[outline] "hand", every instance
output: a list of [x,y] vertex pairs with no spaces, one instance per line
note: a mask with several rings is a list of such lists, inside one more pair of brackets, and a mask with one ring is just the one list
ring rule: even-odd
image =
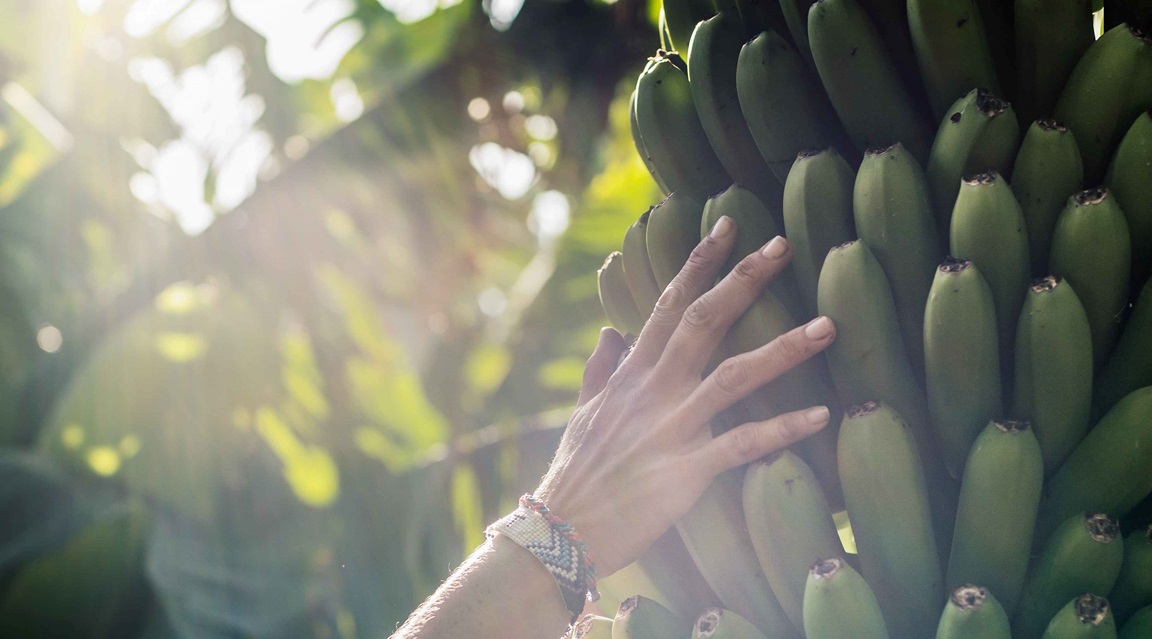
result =
[[587,364],[578,403],[549,471],[534,495],[544,500],[554,514],[570,522],[585,542],[602,578],[632,562],[681,516],[689,510],[717,474],[755,460],[820,430],[828,423],[828,408],[821,406],[786,414],[766,421],[746,423],[714,438],[708,422],[718,413],[825,348],[836,333],[830,318],[819,318],[793,330],[758,349],[726,359],[702,381],[701,376],[728,329],[760,294],[763,287],[788,264],[792,252],[784,238],[777,237],[760,251],[744,258],[716,287],[711,287],[734,244],[735,224],[725,216],[693,252],[684,268],[664,292],[631,352],[620,362],[627,345],[614,329],[602,329],[598,345]]

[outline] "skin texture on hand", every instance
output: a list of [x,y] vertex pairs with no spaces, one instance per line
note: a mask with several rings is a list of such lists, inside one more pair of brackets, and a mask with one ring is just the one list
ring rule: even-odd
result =
[[824,349],[835,337],[832,321],[821,317],[788,333],[758,349],[725,360],[702,379],[707,365],[728,329],[761,292],[766,283],[787,265],[792,251],[782,237],[743,259],[716,287],[711,287],[735,240],[735,225],[724,217],[694,251],[682,271],[666,289],[631,352],[621,359],[626,349],[625,341],[612,329],[603,329],[597,348],[587,364],[580,399],[550,469],[535,494],[547,503],[552,513],[570,522],[587,544],[601,577],[608,576],[634,560],[693,505],[717,474],[767,455],[823,428],[829,419],[827,407],[815,407],[760,422],[743,424],[714,439],[708,420],[756,389]]
[[[586,544],[602,578],[631,563],[696,502],[715,475],[777,451],[825,427],[829,410],[822,406],[740,425],[715,438],[708,423],[720,412],[827,347],[836,333],[831,319],[817,318],[753,351],[728,358],[704,375],[726,331],[791,259],[791,248],[781,237],[741,261],[721,282],[712,287],[735,242],[735,224],[725,216],[697,247],[680,273],[664,292],[632,350],[614,329],[602,329],[597,347],[587,363],[578,402],[550,468],[534,494],[546,503],[553,514],[572,524]],[[393,635],[394,639],[559,637],[568,615],[555,582],[541,564],[525,550],[498,535],[475,552]]]

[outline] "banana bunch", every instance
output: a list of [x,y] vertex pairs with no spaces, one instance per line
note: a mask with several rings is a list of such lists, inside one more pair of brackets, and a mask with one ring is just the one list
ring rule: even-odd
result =
[[664,0],[661,49],[645,65],[631,98],[632,135],[638,152],[667,198],[640,216],[599,272],[600,298],[608,319],[623,335],[637,337],[658,298],[702,236],[721,215],[736,220],[739,236],[728,267],[778,234],[789,238],[793,261],[733,328],[720,356],[756,348],[818,313],[834,319],[839,336],[822,356],[769,385],[724,416],[728,420],[762,419],[812,403],[829,405],[839,417],[820,436],[721,477],[676,527],[699,572],[662,587],[664,593],[705,581],[716,599],[670,610],[644,597],[627,600],[614,620],[590,616],[574,628],[572,637],[664,637],[966,639],[1152,638],[1152,3],[1148,0],[778,0]]

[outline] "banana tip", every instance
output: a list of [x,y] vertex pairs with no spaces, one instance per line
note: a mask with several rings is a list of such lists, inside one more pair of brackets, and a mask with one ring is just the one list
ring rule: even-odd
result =
[[1078,193],[1073,196],[1076,203],[1082,206],[1088,206],[1100,204],[1108,198],[1109,193],[1106,187],[1102,186],[1085,190]]
[[880,406],[879,402],[875,401],[868,401],[861,404],[849,407],[846,411],[846,416],[850,419],[855,419],[869,415],[879,410]]
[[1049,275],[1044,277],[1038,278],[1032,281],[1030,285],[1030,291],[1036,293],[1044,293],[1052,291],[1057,288],[1061,281],[1061,277],[1054,275]]
[[1005,420],[998,420],[993,422],[997,429],[1005,433],[1015,434],[1024,432],[1030,429],[1030,422],[1023,420],[1003,419]]
[[988,596],[988,591],[984,588],[970,584],[966,584],[960,586],[953,590],[950,600],[959,610],[972,611],[978,610],[982,607]]
[[1086,513],[1084,517],[1084,525],[1092,539],[1097,542],[1107,544],[1112,542],[1119,534],[1119,523],[1117,519],[1106,513]]
[[947,256],[943,262],[938,267],[939,272],[947,274],[957,274],[966,270],[972,266],[972,262],[969,260],[958,258],[951,256]]
[[1105,598],[1090,594],[1084,594],[1076,598],[1074,606],[1077,617],[1081,624],[1097,627],[1101,625],[1109,615],[1110,607],[1109,602]]
[[723,614],[722,610],[718,608],[709,608],[702,613],[696,621],[695,630],[695,636],[706,638],[711,637],[716,631],[720,625]]
[[827,579],[832,577],[842,569],[843,565],[843,561],[838,558],[830,558],[818,561],[811,567],[810,572],[813,577],[817,579]]

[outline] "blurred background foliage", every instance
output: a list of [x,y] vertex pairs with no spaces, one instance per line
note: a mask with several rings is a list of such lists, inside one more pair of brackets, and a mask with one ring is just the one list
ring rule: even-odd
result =
[[[0,0],[0,511],[0,637],[385,637],[482,538],[482,529],[538,481],[559,438],[602,319],[596,297],[595,270],[629,224],[660,196],[634,151],[628,132],[627,95],[656,38],[653,2],[635,0]],[[616,589],[625,596],[648,586],[643,570],[625,570]]]

